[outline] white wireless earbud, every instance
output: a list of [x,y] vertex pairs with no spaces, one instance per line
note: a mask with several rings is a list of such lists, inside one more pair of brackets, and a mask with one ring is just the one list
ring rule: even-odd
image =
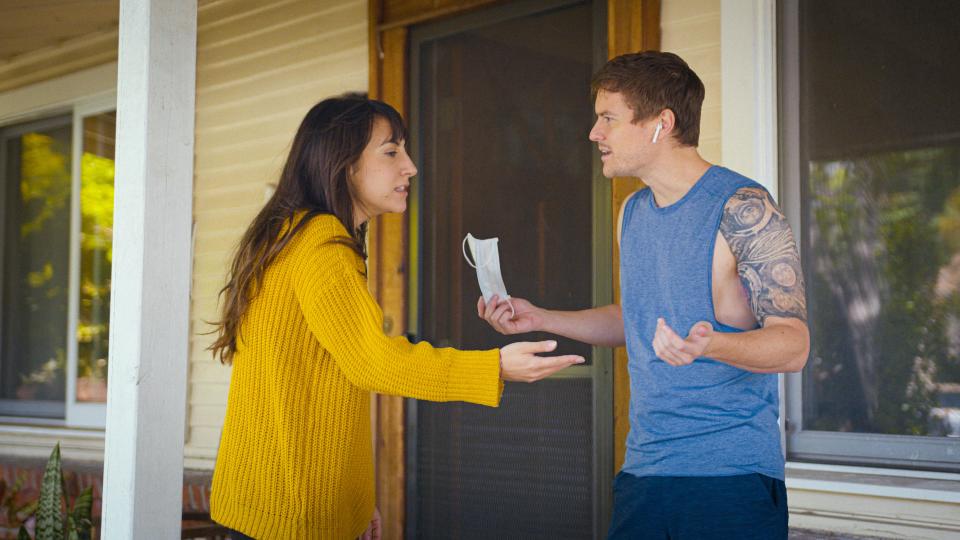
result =
[[662,121],[658,121],[658,123],[656,127],[655,132],[653,136],[652,141],[653,144],[657,143],[658,138],[662,128]]

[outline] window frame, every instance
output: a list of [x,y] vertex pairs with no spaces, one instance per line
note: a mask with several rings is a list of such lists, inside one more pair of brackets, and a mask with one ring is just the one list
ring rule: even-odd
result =
[[[783,400],[785,407],[784,423],[787,460],[806,462],[932,470],[948,472],[960,472],[960,454],[956,453],[957,442],[955,438],[823,431],[803,429],[803,382],[804,372],[785,374]],[[808,248],[802,226],[802,202],[804,196],[802,166],[805,162],[801,147],[802,137],[800,130],[800,93],[803,85],[800,80],[799,19],[799,0],[778,0],[777,7],[776,35],[778,73],[775,77],[778,87],[779,153],[781,204],[796,235],[801,253]],[[807,320],[815,318],[818,314],[810,312]],[[809,267],[805,271],[809,287]]]
[[69,323],[68,334],[73,339],[68,339],[67,372],[66,424],[74,427],[104,428],[106,420],[106,403],[90,403],[80,402],[76,400],[77,386],[78,351],[79,347],[76,337],[79,319],[80,278],[81,270],[81,239],[82,219],[80,202],[81,182],[81,166],[83,149],[83,121],[88,117],[116,110],[116,99],[114,95],[78,101],[73,110],[72,180],[70,258],[70,284],[68,312]]
[[[51,125],[66,125],[68,119],[72,130],[71,151],[71,184],[68,293],[67,304],[68,316],[65,328],[67,345],[65,376],[66,391],[61,413],[60,405],[51,405],[46,413],[37,413],[38,402],[19,400],[3,400],[3,409],[0,413],[0,423],[10,423],[100,429],[104,429],[106,422],[106,403],[88,403],[76,401],[77,387],[78,345],[76,338],[79,316],[80,277],[81,197],[81,160],[83,152],[83,120],[88,117],[116,110],[116,89],[87,96],[75,96],[46,107],[42,106],[29,110],[0,111],[0,131],[4,137]],[[6,167],[6,144],[0,150],[0,166]],[[67,85],[63,79],[49,82]],[[0,204],[5,203],[0,195]],[[58,413],[52,418],[51,413]]]

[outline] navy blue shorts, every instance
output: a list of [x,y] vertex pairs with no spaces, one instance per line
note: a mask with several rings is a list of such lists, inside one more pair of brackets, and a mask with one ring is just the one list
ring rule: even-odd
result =
[[686,540],[690,539],[785,540],[788,536],[788,515],[786,489],[783,481],[759,474],[753,474],[718,477],[638,477],[620,471],[614,482],[614,509],[607,540],[645,539],[670,540]]

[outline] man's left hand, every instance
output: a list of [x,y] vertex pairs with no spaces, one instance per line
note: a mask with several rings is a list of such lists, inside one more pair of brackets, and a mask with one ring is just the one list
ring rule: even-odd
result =
[[674,366],[681,366],[690,364],[698,357],[703,356],[714,335],[713,327],[709,322],[701,321],[694,325],[685,339],[680,337],[666,322],[663,318],[659,318],[652,344],[655,352],[658,357],[667,363]]

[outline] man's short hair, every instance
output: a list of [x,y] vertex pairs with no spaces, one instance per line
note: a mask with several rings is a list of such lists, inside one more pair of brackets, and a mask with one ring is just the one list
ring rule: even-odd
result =
[[676,117],[674,136],[681,145],[697,147],[699,142],[701,109],[705,91],[702,81],[683,59],[672,53],[656,51],[645,51],[620,55],[608,61],[593,77],[591,87],[594,100],[599,90],[622,94],[626,102],[634,112],[633,122],[647,119],[659,114],[664,109],[670,109]]

